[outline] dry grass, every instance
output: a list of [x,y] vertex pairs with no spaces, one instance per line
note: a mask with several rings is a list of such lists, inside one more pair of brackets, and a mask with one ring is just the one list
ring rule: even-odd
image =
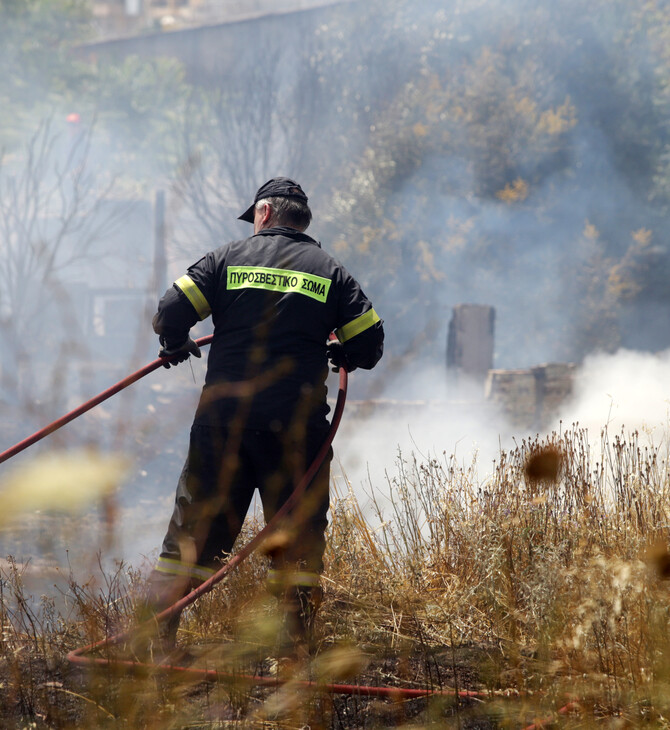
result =
[[[491,476],[480,482],[474,465],[465,469],[448,456],[423,461],[398,455],[396,472],[383,490],[370,487],[380,526],[372,530],[351,493],[335,499],[324,577],[325,599],[317,624],[321,642],[317,662],[278,667],[291,680],[307,677],[340,682],[352,676],[361,683],[490,691],[491,699],[461,700],[450,698],[387,702],[342,697],[334,699],[290,684],[278,691],[252,688],[237,680],[208,685],[191,679],[177,682],[157,675],[133,676],[113,668],[86,673],[63,662],[67,651],[118,630],[131,614],[143,578],[123,565],[102,583],[69,584],[65,611],[57,610],[52,599],[35,600],[25,594],[20,566],[9,562],[0,579],[0,619],[2,623],[0,711],[8,727],[282,727],[382,727],[419,724],[446,727],[524,727],[540,716],[567,725],[665,725],[670,709],[669,577],[670,487],[666,454],[657,448],[640,446],[638,435],[609,437],[606,431],[594,450],[585,431],[576,429],[541,440],[528,440],[500,456]],[[254,555],[225,584],[186,611],[179,640],[197,655],[196,664],[232,674],[276,671],[276,638],[280,620],[274,600],[263,590],[267,559]],[[554,712],[573,700],[580,708],[560,717]]]

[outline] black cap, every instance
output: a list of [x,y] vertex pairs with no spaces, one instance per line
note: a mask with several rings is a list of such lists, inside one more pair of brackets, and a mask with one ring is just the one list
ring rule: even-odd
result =
[[284,197],[295,198],[305,203],[308,203],[308,198],[298,183],[286,177],[277,177],[268,181],[258,189],[253,204],[237,219],[252,223],[254,222],[254,209],[257,202],[266,198],[273,197]]

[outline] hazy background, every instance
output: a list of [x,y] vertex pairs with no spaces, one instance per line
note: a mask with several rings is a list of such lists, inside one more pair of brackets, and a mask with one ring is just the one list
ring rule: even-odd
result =
[[[668,243],[670,4],[606,0],[423,2],[361,0],[268,15],[261,4],[230,3],[235,22],[197,31],[197,23],[164,22],[132,29],[127,40],[110,40],[97,8],[85,2],[9,0],[0,5],[0,363],[1,449],[9,446],[154,357],[158,346],[149,324],[159,293],[192,262],[214,246],[249,234],[249,226],[236,220],[262,182],[278,173],[297,177],[307,192],[316,218],[310,232],[358,278],[386,324],[386,355],[374,373],[353,373],[350,398],[433,401],[363,420],[346,417],[336,444],[338,490],[349,480],[363,501],[366,483],[382,490],[399,452],[457,458],[467,465],[476,453],[484,475],[499,450],[523,436],[477,395],[446,390],[446,329],[455,303],[491,304],[496,310],[495,368],[523,368],[546,362],[578,362],[575,399],[555,418],[557,430],[578,421],[598,441],[601,427],[643,429],[657,445],[666,438],[670,354],[670,247]],[[87,444],[127,452],[135,467],[119,498],[125,527],[119,548],[129,559],[156,546],[167,522],[204,365],[157,372],[66,430],[14,460],[17,464],[50,447]],[[166,270],[155,266],[155,194],[165,191]]]

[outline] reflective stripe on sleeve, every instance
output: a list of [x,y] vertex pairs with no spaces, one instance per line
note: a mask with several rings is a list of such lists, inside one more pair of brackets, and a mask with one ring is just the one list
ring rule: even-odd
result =
[[162,573],[178,576],[185,576],[192,577],[205,581],[214,575],[215,571],[211,569],[182,562],[178,560],[174,559],[160,557],[157,562],[155,569]]
[[192,304],[201,320],[205,319],[211,312],[211,308],[207,300],[198,287],[188,275],[184,275],[174,282],[177,287],[182,291]]
[[344,343],[380,321],[380,318],[372,307],[371,309],[335,331],[335,333],[340,342]]

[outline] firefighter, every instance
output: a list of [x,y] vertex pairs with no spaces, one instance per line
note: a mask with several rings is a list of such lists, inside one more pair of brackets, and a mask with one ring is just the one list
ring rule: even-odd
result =
[[[253,204],[238,218],[253,224],[253,235],[245,240],[232,242],[204,255],[162,297],[152,323],[162,345],[159,355],[175,363],[201,354],[188,332],[193,325],[211,315],[214,328],[205,381],[191,430],[188,456],[177,486],[174,509],[157,563],[148,580],[147,608],[157,614],[215,573],[237,537],[256,488],[260,493],[266,522],[282,506],[317,453],[329,430],[326,380],[329,359],[334,369],[372,369],[383,354],[384,325],[356,280],[305,231],[313,218],[306,195],[297,182],[280,176],[259,187]],[[288,643],[310,643],[314,611],[318,605],[328,508],[331,450],[282,532],[289,536],[281,549],[272,551],[269,585],[284,603]],[[174,646],[179,620],[177,613],[161,629],[162,650],[168,651]],[[333,331],[338,339],[328,342]]]

